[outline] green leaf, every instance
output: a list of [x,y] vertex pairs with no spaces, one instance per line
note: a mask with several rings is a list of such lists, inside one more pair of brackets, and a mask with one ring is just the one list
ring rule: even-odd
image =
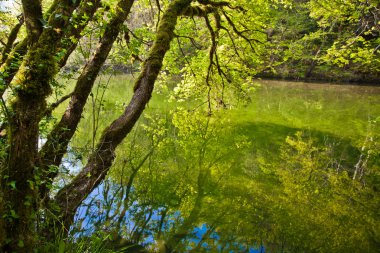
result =
[[16,181],[12,181],[8,184],[10,185],[12,189],[16,189]]
[[66,246],[64,241],[61,240],[59,243],[59,246],[58,253],[64,253],[65,251],[65,246]]
[[23,240],[19,240],[17,246],[21,248],[23,248],[25,246]]

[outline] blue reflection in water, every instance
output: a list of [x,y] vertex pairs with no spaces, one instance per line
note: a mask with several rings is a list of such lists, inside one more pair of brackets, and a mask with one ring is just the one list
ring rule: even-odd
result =
[[[95,233],[100,228],[95,226],[103,223],[107,218],[103,207],[103,203],[105,200],[104,189],[105,187],[103,182],[84,200],[82,205],[77,210],[74,224],[79,224],[81,225],[71,229],[71,232],[74,238],[88,237]],[[189,245],[198,245],[200,243],[203,251],[209,252],[213,251],[212,245],[217,245],[218,251],[223,252],[237,252],[260,253],[265,253],[265,250],[263,246],[259,247],[259,248],[247,245],[236,243],[225,244],[218,233],[214,231],[208,236],[208,240],[202,243],[203,238],[210,228],[206,223],[194,228],[182,242],[183,244],[188,245],[186,253],[194,248]],[[160,207],[152,212],[149,222],[152,226],[147,226],[143,240],[139,244],[146,246],[155,246],[157,238],[154,237],[154,224],[158,224],[161,219],[164,208]],[[123,228],[127,231],[132,231],[137,227],[133,215],[136,214],[136,210],[143,211],[138,202],[133,202],[130,206],[122,222]],[[179,211],[175,211],[168,216],[163,225],[162,230],[167,231],[174,229],[176,221],[182,223],[183,219]],[[115,212],[117,203],[114,203],[108,214],[116,220],[118,219],[118,214],[115,215]],[[111,190],[107,194],[111,197],[115,192]],[[145,213],[145,219],[148,219],[149,214]],[[116,184],[111,184],[112,190]],[[235,250],[223,251],[229,249],[232,248]],[[134,214],[129,210],[135,210]],[[103,232],[107,232],[106,227]]]
[[[193,231],[195,238],[193,238],[189,241],[196,243],[196,244],[200,242],[205,234],[207,233],[208,229],[211,229],[206,225],[208,224],[202,224],[200,227],[196,227]],[[248,248],[247,252],[247,247],[243,245],[236,244],[234,246],[243,252],[254,253],[265,253],[265,250],[263,246],[262,246],[258,249],[252,247]],[[210,239],[212,239],[217,243],[221,239],[219,235],[215,232],[214,232],[210,234]],[[202,244],[202,249],[207,249],[209,245],[205,242],[203,243]],[[218,250],[222,250],[222,248],[219,244],[218,249]],[[234,253],[232,252],[236,252],[232,250],[228,252]],[[188,249],[191,250],[191,248]],[[228,246],[230,245],[225,245]]]

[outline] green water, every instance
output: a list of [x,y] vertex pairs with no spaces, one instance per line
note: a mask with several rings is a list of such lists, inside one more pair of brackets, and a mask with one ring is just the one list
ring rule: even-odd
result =
[[[98,236],[114,235],[114,248],[130,245],[143,245],[152,252],[261,252],[368,252],[377,252],[380,246],[380,170],[379,147],[380,125],[380,87],[270,81],[258,81],[249,103],[229,104],[230,109],[215,109],[211,118],[193,102],[189,103],[167,102],[165,95],[155,95],[143,117],[118,151],[116,160],[107,181],[95,190],[78,212],[77,228],[73,230],[77,235],[88,236],[93,232]],[[105,93],[101,105],[89,106],[72,147],[90,152],[92,144],[91,136],[98,136],[107,121],[117,117],[130,94],[129,78],[118,76],[111,80]],[[130,252],[138,252],[130,247]]]

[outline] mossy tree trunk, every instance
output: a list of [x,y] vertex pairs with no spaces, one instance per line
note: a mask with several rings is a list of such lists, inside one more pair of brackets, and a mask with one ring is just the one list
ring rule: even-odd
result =
[[[126,19],[135,0],[121,0],[118,4],[117,11],[106,27],[104,34],[93,56],[83,69],[81,75],[78,77],[76,85],[70,97],[70,102],[69,106],[64,113],[59,123],[54,128],[49,135],[45,144],[39,153],[44,167],[52,165],[57,166],[61,164],[63,156],[66,152],[69,142],[73,136],[80,121],[87,100],[91,92],[93,86],[103,64],[108,56],[113,44],[117,37],[121,26]],[[57,170],[46,174],[44,180],[47,183],[42,187],[41,196],[44,197],[48,192],[48,185],[54,178],[57,174]]]
[[36,233],[36,214],[38,210],[38,203],[37,193],[40,182],[39,177],[40,173],[38,151],[39,125],[46,107],[46,98],[51,92],[50,82],[58,70],[55,57],[57,43],[61,38],[62,34],[58,33],[55,29],[62,29],[67,23],[66,19],[53,15],[57,12],[70,16],[76,6],[71,2],[62,2],[49,20],[49,28],[43,29],[41,21],[42,16],[40,1],[23,1],[24,16],[28,35],[27,39],[28,51],[16,75],[12,85],[15,96],[14,100],[10,103],[8,145],[8,162],[1,174],[2,209],[1,214],[4,218],[0,233],[6,234],[1,242],[2,250],[6,252],[24,252],[33,249]]

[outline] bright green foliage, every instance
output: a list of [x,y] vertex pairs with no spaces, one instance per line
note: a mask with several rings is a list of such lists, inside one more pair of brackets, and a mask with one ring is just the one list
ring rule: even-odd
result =
[[297,79],[321,79],[338,81],[357,80],[378,81],[379,51],[379,14],[377,1],[362,1],[358,0],[348,1],[315,1],[294,1],[291,5],[278,3],[271,13],[272,19],[266,31],[268,36],[268,55],[263,75],[269,75]]
[[[316,147],[314,142],[308,137],[302,137],[302,133],[298,132],[294,138],[289,136],[286,140],[287,144],[282,151],[281,160],[282,164],[275,170],[284,188],[281,198],[284,205],[288,206],[288,213],[296,220],[303,221],[308,220],[303,225],[290,223],[286,229],[286,233],[299,237],[298,241],[313,241],[318,248],[330,249],[335,252],[353,251],[358,244],[362,245],[354,251],[359,252],[365,249],[374,247],[370,242],[362,238],[376,237],[380,231],[376,228],[379,227],[373,207],[377,205],[378,199],[371,186],[366,186],[352,179],[350,168],[343,166],[330,155],[335,151],[325,148]],[[379,175],[367,173],[368,178]],[[301,246],[297,243],[291,246],[295,248]],[[323,233],[317,232],[323,227]],[[303,228],[308,233],[302,233]]]
[[[13,3],[13,5],[8,1],[1,1],[0,4],[0,19],[1,25],[0,34],[0,38],[3,43],[6,43],[7,39],[13,24],[17,23],[17,19],[14,14],[14,12],[18,14],[22,12],[17,9],[18,5]],[[4,45],[4,44],[0,43],[0,52],[1,52]],[[16,9],[12,8],[9,7],[16,7]]]
[[[92,232],[102,237],[102,229],[113,232],[126,202],[128,213],[114,237],[138,244],[146,244],[146,248],[160,250],[173,236],[180,236],[182,231],[188,235],[175,247],[180,253],[192,249],[196,252],[216,252],[221,246],[227,251],[241,252],[243,248],[264,246],[268,252],[326,252],[375,252],[379,233],[378,206],[380,201],[377,192],[379,185],[378,125],[377,118],[380,109],[377,103],[378,96],[376,89],[335,86],[289,84],[283,83],[263,84],[256,87],[256,92],[251,96],[252,102],[235,110],[214,110],[212,115],[208,117],[207,106],[197,107],[197,102],[165,102],[163,90],[152,100],[145,116],[129,138],[118,151],[118,158],[104,187],[96,190],[96,194],[108,197],[94,198],[88,213],[91,220],[77,218],[79,236]],[[122,95],[107,93],[110,99],[103,106],[104,117],[112,117],[108,111],[122,101]],[[211,233],[202,240],[208,245],[199,245],[193,232],[201,227]],[[365,162],[363,175],[353,180],[356,165],[362,153]],[[130,192],[127,199],[125,194],[128,183],[135,171]],[[122,89],[115,81],[109,87]],[[204,182],[199,184],[199,175],[203,175]],[[115,80],[123,78],[119,75]]]
[[337,37],[333,44],[322,59],[327,62],[331,62],[340,67],[349,66],[358,71],[364,71],[372,73],[379,73],[379,37],[380,33],[379,18],[379,5],[378,1],[372,1],[352,0],[350,1],[310,1],[311,16],[317,20],[320,27],[324,29],[330,29],[333,35]]

